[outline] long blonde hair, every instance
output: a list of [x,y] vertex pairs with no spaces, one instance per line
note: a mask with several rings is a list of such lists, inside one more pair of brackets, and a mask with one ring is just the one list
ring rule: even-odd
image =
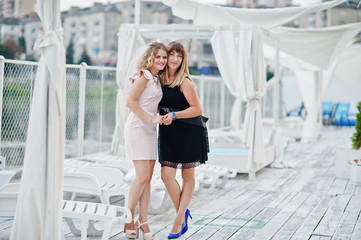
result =
[[154,42],[150,44],[149,45],[145,52],[142,56],[137,64],[137,70],[145,69],[149,70],[150,68],[153,64],[155,58],[159,50],[163,50],[168,53],[168,49],[166,45],[164,43],[158,42]]
[[[173,88],[176,86],[180,86],[183,80],[187,77],[190,79],[189,76],[188,64],[188,60],[186,51],[184,47],[181,43],[173,41],[168,44],[168,55],[173,51],[174,51],[182,55],[183,57],[181,65],[179,67],[176,72],[174,81],[170,84],[170,87]],[[164,83],[167,83],[169,79],[168,78],[169,71],[168,66],[166,66],[165,71],[163,75],[161,83],[164,85]]]

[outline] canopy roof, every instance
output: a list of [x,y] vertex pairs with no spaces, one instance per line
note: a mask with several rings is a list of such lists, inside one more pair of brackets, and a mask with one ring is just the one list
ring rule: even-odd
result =
[[163,0],[163,3],[171,7],[173,14],[181,18],[191,20],[197,25],[220,24],[255,24],[267,29],[283,25],[300,17],[311,13],[324,10],[339,5],[347,0],[335,0],[317,4],[313,4],[302,7],[294,7],[280,8],[264,9],[236,8],[226,7],[200,3],[189,0]]

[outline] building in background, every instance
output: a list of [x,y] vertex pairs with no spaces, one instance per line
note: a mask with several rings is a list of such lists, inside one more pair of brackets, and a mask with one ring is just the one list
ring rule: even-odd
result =
[[14,17],[18,18],[22,18],[29,15],[34,15],[35,13],[34,6],[36,2],[36,0],[15,0],[14,13]]
[[352,23],[361,22],[361,8],[357,8],[358,4],[359,4],[359,0],[349,0],[335,7],[322,11],[305,16],[301,18],[297,19],[291,23],[286,25],[293,27],[306,28],[319,28],[339,25]]
[[2,18],[4,19],[0,19],[0,43],[4,44],[6,42],[9,40],[12,40],[17,42],[20,34],[20,20],[15,18]]
[[0,18],[11,18],[15,17],[15,0],[0,0]]
[[267,8],[280,7],[284,7],[291,6],[292,4],[292,0],[228,0],[227,3],[227,5],[237,6],[245,8]]

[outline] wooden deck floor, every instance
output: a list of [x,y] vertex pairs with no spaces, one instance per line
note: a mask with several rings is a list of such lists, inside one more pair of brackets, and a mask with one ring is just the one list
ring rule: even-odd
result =
[[[316,144],[294,143],[289,144],[285,157],[294,167],[284,169],[266,168],[258,172],[255,181],[249,181],[247,175],[241,173],[234,179],[228,181],[226,187],[208,194],[202,193],[193,198],[190,208],[193,218],[190,222],[190,230],[179,239],[204,240],[202,239],[219,240],[227,239],[234,240],[252,239],[261,240],[271,239],[278,240],[305,240],[348,239],[357,240],[361,239],[361,185],[355,185],[348,180],[335,178],[335,154],[336,148],[349,142],[353,129],[343,128],[325,127],[320,141]],[[166,239],[171,229],[173,218],[175,214],[173,209],[162,214],[149,216],[149,221],[151,228],[156,235],[156,239]],[[12,219],[0,219],[0,239],[8,239],[11,231]],[[112,240],[126,239],[120,225],[114,229]],[[64,239],[81,239],[68,233]],[[64,232],[69,231],[64,223]]]

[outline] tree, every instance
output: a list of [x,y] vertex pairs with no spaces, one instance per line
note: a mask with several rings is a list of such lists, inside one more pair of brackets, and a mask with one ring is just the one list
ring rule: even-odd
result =
[[4,56],[7,59],[14,59],[14,55],[15,55],[13,50],[8,46],[3,44],[0,44],[0,55]]
[[361,147],[361,102],[359,102],[357,106],[358,112],[356,115],[356,121],[355,128],[356,132],[353,134],[352,138],[353,148],[359,150]]
[[73,58],[74,50],[73,37],[70,41],[68,46],[66,50],[66,63],[69,64],[73,64]]
[[91,65],[91,61],[90,57],[87,53],[86,49],[84,47],[84,49],[81,55],[81,59],[80,62],[84,62],[88,65]]
[[5,44],[7,46],[10,48],[11,48],[11,49],[14,53],[21,52],[21,48],[15,40],[11,39],[10,39],[6,41]]

